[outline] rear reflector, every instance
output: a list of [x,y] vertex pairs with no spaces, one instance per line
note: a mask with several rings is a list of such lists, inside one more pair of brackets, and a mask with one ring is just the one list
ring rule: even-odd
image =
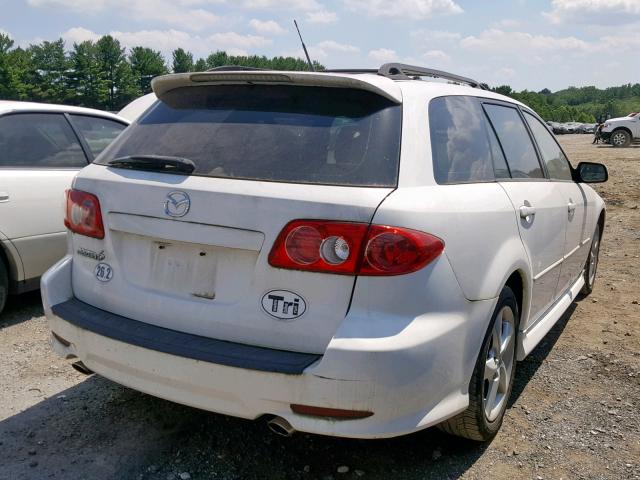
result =
[[435,236],[422,232],[404,228],[357,223],[320,220],[295,220],[286,225],[276,240],[269,256],[270,265],[281,268],[350,275],[384,276],[399,275],[414,272],[424,267],[440,255],[444,249],[444,242]]
[[329,408],[295,404],[291,404],[290,407],[292,411],[296,414],[345,420],[350,419],[360,419],[369,417],[373,415],[373,412],[367,411],[349,410]]
[[83,235],[100,239],[104,239],[104,229],[102,220],[99,200],[95,195],[78,190],[72,189],[66,191],[66,211],[64,223],[67,228],[73,232]]

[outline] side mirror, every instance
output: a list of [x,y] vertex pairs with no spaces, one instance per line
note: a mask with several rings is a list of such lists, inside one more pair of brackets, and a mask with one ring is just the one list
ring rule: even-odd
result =
[[576,172],[577,177],[576,181],[580,183],[600,183],[608,181],[608,171],[605,165],[591,162],[580,162],[577,167]]

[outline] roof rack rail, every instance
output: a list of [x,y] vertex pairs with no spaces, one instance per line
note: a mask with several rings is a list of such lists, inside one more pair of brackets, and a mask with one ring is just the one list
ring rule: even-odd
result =
[[415,77],[420,77],[424,76],[445,79],[453,82],[464,83],[476,88],[486,89],[486,87],[476,80],[454,74],[444,71],[417,66],[410,65],[399,63],[385,63],[377,71],[378,75],[394,79],[406,80]]
[[361,68],[363,69],[354,68],[352,69],[349,68],[345,69],[327,69],[319,71],[319,72],[334,73],[345,73],[350,74],[348,73],[357,74],[363,74],[370,73],[374,74],[378,73],[378,70],[374,69],[367,69]]

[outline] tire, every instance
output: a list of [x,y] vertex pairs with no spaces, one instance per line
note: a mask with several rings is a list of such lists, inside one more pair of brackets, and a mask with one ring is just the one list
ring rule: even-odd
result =
[[599,259],[599,255],[601,236],[601,226],[598,224],[594,233],[589,253],[584,270],[584,279],[585,283],[580,292],[584,297],[592,293],[594,287]]
[[[492,439],[500,429],[512,389],[516,366],[516,344],[519,321],[519,312],[515,295],[509,287],[505,286],[500,295],[487,332],[484,339],[469,386],[469,406],[465,411],[437,425],[439,429],[449,434],[476,441],[487,441]],[[502,345],[508,336],[509,340],[501,354],[496,356],[495,346],[498,334]]]
[[8,294],[9,288],[8,275],[6,267],[3,260],[0,258],[0,313],[2,312],[5,306]]
[[631,143],[632,138],[630,134],[625,130],[615,130],[610,137],[610,143],[613,147],[620,148],[628,147]]

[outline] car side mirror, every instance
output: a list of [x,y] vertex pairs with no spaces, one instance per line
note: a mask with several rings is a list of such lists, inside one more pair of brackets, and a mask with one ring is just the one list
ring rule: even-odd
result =
[[606,166],[600,163],[586,162],[580,162],[577,167],[576,171],[577,181],[580,183],[600,183],[608,181],[608,171]]

